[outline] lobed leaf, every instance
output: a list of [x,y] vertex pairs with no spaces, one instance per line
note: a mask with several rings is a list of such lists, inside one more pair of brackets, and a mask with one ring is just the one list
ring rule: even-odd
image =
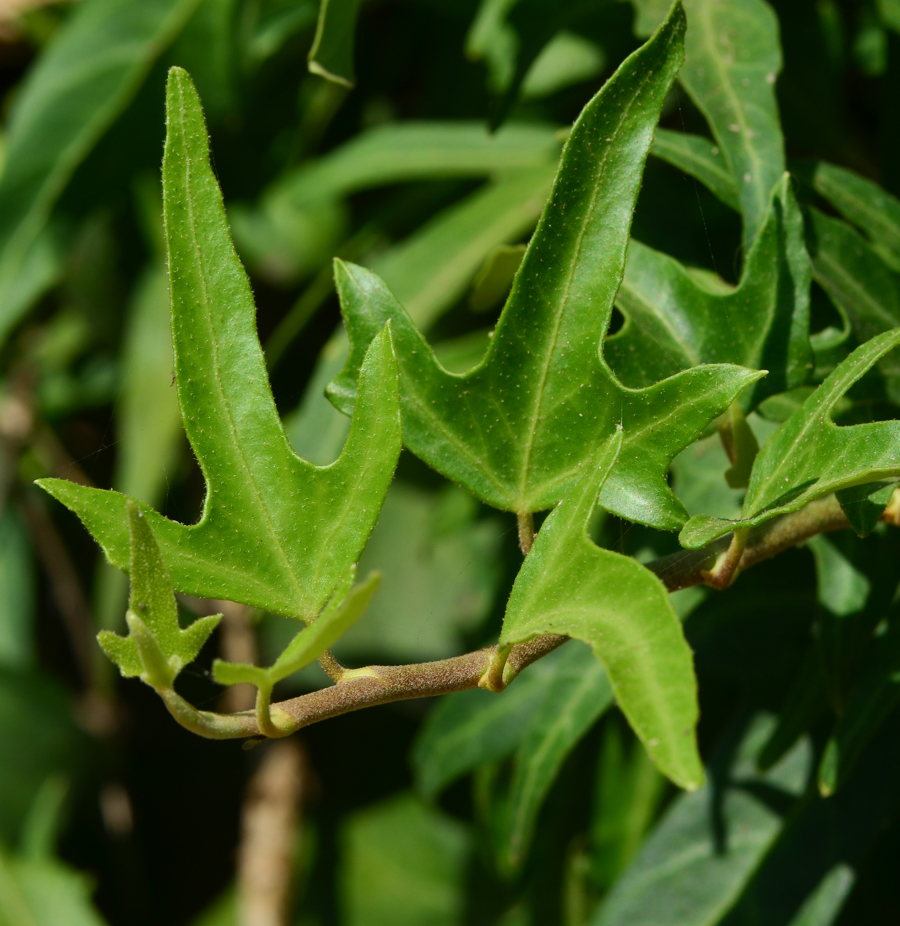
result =
[[[361,380],[360,400],[342,455],[331,466],[317,467],[293,454],[274,404],[255,327],[255,311],[249,284],[231,243],[220,191],[209,163],[208,139],[198,96],[186,72],[172,68],[167,91],[168,131],[163,168],[163,181],[176,381],[187,435],[206,479],[207,493],[200,522],[189,527],[172,521],[141,505],[176,588],[194,595],[242,602],[307,621],[314,619],[357,559],[376,520],[400,451],[400,426],[396,371],[389,331],[379,332],[366,355]],[[128,568],[127,496],[47,478],[39,484],[79,515],[114,566]]]
[[768,371],[768,375],[741,395],[741,407],[749,411],[769,396],[803,384],[812,370],[812,353],[809,342],[809,262],[804,243],[803,219],[792,190],[790,178],[785,174],[774,190],[764,222],[745,262],[739,286],[733,290],[715,291],[701,283],[679,262],[634,240],[630,242],[624,279],[616,300],[626,319],[623,329],[605,342],[605,359],[624,383],[640,388],[702,363],[727,362]]
[[131,590],[127,619],[131,634],[126,638],[109,631],[101,631],[98,637],[101,647],[125,677],[140,677],[155,688],[169,688],[183,667],[194,660],[221,619],[221,615],[200,618],[187,629],[181,629],[178,618],[178,610],[171,582],[147,519],[136,502],[129,500],[126,506],[131,549],[130,562]]
[[518,513],[551,507],[572,487],[598,446],[622,425],[625,435],[621,462],[605,487],[602,506],[627,518],[667,529],[677,528],[687,516],[664,480],[671,459],[695,438],[748,385],[763,375],[724,364],[691,370],[646,389],[631,390],[621,385],[598,355],[607,330],[624,263],[628,231],[644,163],[659,110],[680,63],[684,16],[678,4],[658,33],[627,60],[582,113],[569,136],[552,194],[529,246],[483,362],[462,376],[444,370],[395,297],[375,274],[352,265],[337,263],[338,289],[351,340],[351,354],[346,368],[328,389],[333,402],[346,413],[353,407],[357,370],[366,344],[389,319],[398,343],[405,443],[416,455],[493,506]]
[[900,422],[886,421],[838,427],[831,418],[835,406],[848,389],[900,342],[900,328],[878,335],[855,350],[768,440],[757,457],[739,520],[729,521],[701,515],[692,517],[680,534],[681,544],[689,548],[698,548],[733,530],[755,527],[779,515],[797,511],[813,499],[855,486],[900,476]]
[[588,527],[602,487],[618,458],[623,440],[619,432],[607,441],[580,481],[545,520],[512,588],[500,640],[507,645],[523,642],[541,634],[565,634],[588,643],[604,666],[618,704],[658,768],[678,785],[692,790],[700,786],[703,775],[694,735],[698,717],[697,688],[691,652],[684,638],[680,623],[661,580],[635,560],[598,547],[588,538]]

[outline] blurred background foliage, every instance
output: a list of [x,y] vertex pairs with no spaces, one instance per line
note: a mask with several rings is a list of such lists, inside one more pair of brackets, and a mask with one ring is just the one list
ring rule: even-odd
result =
[[[31,489],[31,480],[49,474],[124,491],[187,523],[199,513],[204,482],[183,438],[172,378],[159,185],[165,70],[175,63],[189,69],[201,92],[236,245],[251,275],[274,393],[296,451],[320,464],[336,458],[349,424],[322,396],[347,352],[329,269],[334,254],[365,264],[383,276],[452,369],[465,369],[480,356],[551,182],[566,126],[659,17],[659,3],[600,0],[369,0],[198,0],[4,0],[0,5],[3,172],[0,176],[0,493],[0,923],[12,926],[281,923],[309,926],[582,926],[893,924],[900,921],[900,721],[893,689],[878,696],[874,737],[835,796],[820,798],[814,773],[833,723],[867,678],[894,677],[897,647],[891,622],[900,542],[892,532],[821,539],[756,568],[723,594],[693,589],[675,595],[698,664],[708,785],[695,795],[679,794],[660,777],[613,706],[605,676],[581,644],[570,644],[528,670],[501,698],[480,690],[350,714],[254,750],[198,739],[172,723],[148,688],[118,680],[92,640],[97,629],[122,627],[126,588],[73,517]],[[776,0],[783,66],[776,87],[787,156],[824,254],[831,236],[855,252],[876,300],[900,323],[895,243],[840,206],[841,177],[815,171],[813,158],[850,168],[900,196],[900,5],[894,0]],[[337,655],[355,664],[438,659],[496,639],[507,591],[520,561],[513,524],[405,454],[361,568],[384,570],[383,587],[366,617],[341,643]],[[710,286],[738,282],[743,254],[741,218],[660,152],[648,162],[633,237],[680,259]],[[207,670],[213,658],[264,659],[284,645],[287,621],[227,604],[183,599],[186,611],[224,610],[227,618],[181,686],[194,703],[243,709],[247,692],[217,688]],[[816,377],[880,327],[854,308],[813,246]],[[733,517],[741,495],[722,479],[729,463],[714,436],[685,452],[672,469],[675,487],[691,511]],[[675,537],[598,516],[597,541],[644,560],[675,550]],[[709,136],[705,118],[684,90],[674,91],[665,109],[663,128]],[[883,384],[844,407],[847,416],[894,417],[891,367],[882,364]],[[776,23],[763,0],[734,0],[735,27]],[[752,419],[761,440],[791,405],[790,393]],[[326,683],[316,667],[284,683],[284,696]],[[753,53],[778,65],[778,29],[769,29]],[[868,242],[834,215],[835,209],[871,235]]]

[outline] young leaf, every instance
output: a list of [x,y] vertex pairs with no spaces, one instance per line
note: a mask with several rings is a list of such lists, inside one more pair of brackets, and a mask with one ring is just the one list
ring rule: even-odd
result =
[[874,338],[854,351],[768,440],[756,459],[740,520],[728,521],[700,515],[692,517],[680,534],[682,546],[698,548],[733,530],[755,527],[776,516],[796,511],[815,499],[842,489],[900,476],[900,421],[886,421],[839,427],[830,419],[835,405],[853,384],[900,342],[900,328]]
[[847,519],[859,537],[865,537],[874,530],[886,508],[896,487],[895,483],[873,482],[838,491],[836,496]]
[[664,480],[671,459],[697,436],[758,374],[724,364],[691,370],[644,390],[623,388],[599,356],[623,269],[630,221],[650,140],[663,100],[680,63],[684,16],[678,4],[658,33],[629,58],[582,113],[571,132],[552,194],[529,246],[484,361],[463,376],[446,372],[396,299],[377,276],[356,266],[337,263],[338,288],[351,339],[351,354],[345,372],[328,388],[333,402],[346,413],[353,405],[356,374],[364,347],[388,319],[392,319],[400,357],[405,445],[436,469],[497,508],[530,513],[552,506],[570,489],[599,444],[623,425],[625,438],[621,462],[604,489],[603,506],[623,516],[666,529],[675,529],[687,516]]
[[724,203],[738,212],[741,208],[740,197],[738,187],[720,148],[706,137],[658,128],[650,154],[667,162],[700,181]]
[[316,31],[312,47],[308,56],[308,69],[313,73],[349,88],[355,85],[353,57],[356,23],[361,0],[321,0]]
[[723,293],[704,287],[679,261],[631,240],[624,279],[616,300],[627,321],[621,330],[605,342],[605,357],[618,376],[631,387],[644,387],[674,373],[703,363],[726,362],[769,371],[767,376],[745,392],[739,402],[745,411],[751,410],[767,397],[803,384],[812,369],[812,353],[809,342],[809,262],[804,244],[803,219],[792,191],[790,178],[785,174],[774,190],[764,224],[755,239],[736,289]]
[[[392,476],[401,444],[396,372],[389,331],[382,331],[372,343],[362,370],[364,386],[346,445],[340,458],[328,467],[317,467],[296,456],[289,446],[272,397],[255,328],[255,311],[249,284],[231,244],[221,194],[209,164],[208,139],[198,98],[187,73],[174,67],[167,86],[168,131],[163,168],[163,181],[177,386],[187,434],[208,484],[201,521],[191,527],[174,522],[142,506],[176,588],[194,595],[238,601],[308,621],[316,617],[360,553],[373,526]],[[80,516],[114,566],[128,568],[127,497],[50,478],[40,484]]]
[[129,500],[126,505],[131,548],[130,563],[131,589],[127,619],[132,632],[124,638],[110,631],[101,631],[98,639],[104,651],[126,677],[140,676],[155,688],[169,688],[183,667],[194,660],[221,619],[221,615],[201,618],[183,631],[179,625],[178,610],[171,583],[147,519],[136,502]]
[[196,6],[198,0],[143,0],[138,5],[130,0],[91,0],[80,3],[45,53],[41,55],[17,94],[9,124],[0,192],[0,340],[42,291],[53,282],[55,259],[47,252],[51,242],[40,236],[52,208],[75,169],[133,95],[153,61],[166,46]]
[[517,870],[525,861],[541,805],[568,755],[613,701],[613,694],[605,671],[587,648],[572,644],[564,648],[560,669],[550,685],[545,687],[539,709],[528,725],[516,751],[509,794],[504,807],[501,833],[503,866],[509,870]]
[[681,625],[660,580],[634,559],[597,547],[586,533],[601,489],[621,450],[621,431],[607,441],[576,486],[546,519],[517,577],[508,604],[500,640],[508,646],[546,633],[566,634],[589,644],[605,667],[618,704],[659,769],[680,786],[693,790],[701,785],[703,773],[694,737],[698,717],[697,690],[691,651],[685,641]]

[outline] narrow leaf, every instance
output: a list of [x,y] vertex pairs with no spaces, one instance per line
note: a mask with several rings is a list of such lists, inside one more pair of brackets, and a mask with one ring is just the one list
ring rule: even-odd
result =
[[724,203],[737,211],[741,210],[739,189],[721,149],[706,137],[658,128],[650,154],[667,162],[700,181]]
[[[209,163],[208,138],[198,97],[186,73],[176,68],[170,74],[167,99],[169,127],[163,169],[163,179],[176,379],[187,435],[208,484],[201,521],[191,527],[173,522],[142,506],[176,588],[192,594],[241,602],[308,621],[316,617],[360,553],[373,526],[392,476],[401,443],[395,362],[388,330],[374,338],[363,367],[363,388],[344,451],[334,464],[319,468],[296,456],[288,444],[272,396],[255,327],[255,311],[249,284],[231,244],[221,195]],[[122,569],[128,566],[128,538],[125,513],[126,496],[55,480],[42,480],[44,488],[76,512],[103,548],[110,562]]]
[[900,476],[900,422],[886,421],[839,427],[830,418],[835,406],[848,389],[900,342],[900,328],[876,337],[856,349],[767,441],[756,460],[740,520],[726,521],[701,515],[692,517],[680,534],[682,546],[698,548],[733,530],[754,527],[776,516],[796,511],[814,499],[850,487]]
[[353,87],[355,83],[353,59],[355,33],[359,8],[361,0],[321,0],[315,37],[308,58],[308,67],[310,72],[347,87]]
[[694,734],[698,717],[697,692],[691,652],[684,638],[680,622],[659,579],[634,559],[597,547],[586,533],[602,486],[614,465],[623,440],[619,433],[605,443],[581,480],[544,522],[514,584],[504,621],[500,643],[513,644],[547,633],[567,634],[590,645],[606,670],[617,702],[659,769],[681,787],[696,789],[702,782],[702,771]]
[[377,276],[358,267],[337,263],[338,289],[351,340],[351,355],[344,373],[329,388],[332,401],[346,413],[353,407],[357,369],[365,346],[388,319],[393,321],[400,356],[405,445],[430,465],[496,507],[514,512],[538,511],[552,506],[574,485],[596,448],[621,425],[626,433],[621,462],[604,489],[603,506],[630,519],[672,530],[687,516],[664,481],[671,459],[697,436],[748,385],[762,375],[727,365],[691,370],[644,390],[623,388],[598,356],[623,270],[629,227],[646,155],[663,100],[680,63],[683,14],[678,4],[657,35],[629,58],[582,113],[571,132],[552,194],[529,246],[484,361],[463,376],[446,372],[396,299]]

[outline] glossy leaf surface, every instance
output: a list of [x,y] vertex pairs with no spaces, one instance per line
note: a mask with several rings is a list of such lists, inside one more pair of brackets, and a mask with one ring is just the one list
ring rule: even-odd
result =
[[588,528],[602,484],[615,464],[622,440],[618,433],[605,444],[578,484],[546,519],[519,573],[511,593],[500,641],[511,645],[547,633],[565,634],[587,643],[604,666],[618,704],[659,769],[680,786],[693,789],[701,785],[703,775],[694,735],[698,717],[697,690],[691,651],[685,642],[681,625],[660,580],[635,560],[596,546],[587,535]]
[[653,40],[629,58],[582,113],[570,135],[550,200],[529,246],[483,363],[464,375],[447,374],[392,293],[376,275],[352,265],[337,264],[338,289],[351,338],[351,355],[345,372],[329,387],[333,402],[346,413],[353,405],[356,372],[365,346],[389,318],[399,347],[405,445],[436,469],[496,507],[512,511],[537,511],[554,505],[578,478],[581,467],[620,424],[626,433],[621,462],[604,489],[603,506],[633,520],[672,530],[683,522],[686,514],[664,481],[669,462],[759,374],[724,365],[691,370],[644,390],[628,390],[617,381],[599,355],[623,269],[628,231],[643,165],[662,101],[679,65],[683,15],[678,6]]
[[853,384],[900,342],[900,328],[877,336],[858,348],[842,363],[765,444],[756,460],[743,506],[741,519],[731,522],[704,516],[693,516],[679,536],[684,547],[697,548],[735,529],[753,527],[778,515],[796,511],[812,500],[836,491],[900,475],[900,422],[886,421],[839,427],[830,418],[835,405]]
[[605,342],[605,358],[624,383],[640,388],[698,364],[727,362],[768,371],[768,375],[743,394],[740,401],[743,408],[751,410],[768,396],[803,384],[812,369],[812,353],[809,343],[809,262],[804,245],[803,220],[792,191],[789,178],[784,176],[776,188],[764,223],[745,262],[739,287],[723,293],[704,286],[679,262],[632,239],[624,279],[616,301],[626,318],[624,328]]
[[0,187],[0,292],[3,296],[0,312],[0,338],[5,334],[40,291],[52,281],[52,268],[46,268],[34,276],[34,262],[46,263],[48,242],[39,238],[54,204],[77,166],[130,99],[152,63],[197,5],[197,0],[92,0],[80,4],[19,91],[7,130],[5,162]]
[[[344,451],[333,465],[319,468],[296,456],[289,445],[274,405],[255,328],[255,312],[249,284],[231,244],[221,194],[209,164],[208,140],[198,97],[186,73],[173,68],[168,89],[169,132],[163,169],[163,180],[177,386],[187,434],[208,483],[201,521],[191,527],[173,522],[142,506],[176,589],[193,594],[242,602],[309,621],[317,615],[359,554],[373,526],[392,477],[401,441],[395,365],[388,331],[380,332],[364,362],[365,385]],[[43,480],[42,486],[78,513],[103,548],[110,562],[123,569],[128,567],[128,538],[125,514],[126,496],[55,480]]]

